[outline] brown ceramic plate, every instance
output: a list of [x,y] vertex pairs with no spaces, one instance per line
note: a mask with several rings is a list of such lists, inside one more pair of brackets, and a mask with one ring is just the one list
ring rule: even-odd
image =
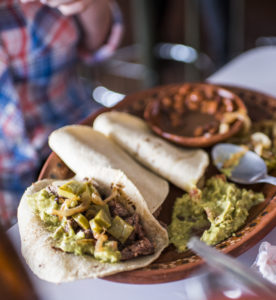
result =
[[[266,202],[252,208],[246,224],[235,235],[220,243],[215,247],[223,252],[236,256],[240,255],[261,240],[276,224],[276,191],[276,187],[266,184],[259,184],[259,185],[247,187],[264,193],[266,197]],[[105,279],[118,282],[142,284],[159,283],[173,281],[185,278],[193,271],[204,263],[202,259],[188,251],[180,254],[176,252],[172,245],[165,249],[159,259],[147,267],[142,269],[121,273],[107,277]],[[93,114],[82,123],[91,125],[96,116],[103,112],[114,110],[125,111],[136,115],[142,117],[147,103],[156,98],[164,96],[168,90],[178,89],[180,85],[169,85],[171,86],[159,87],[127,96],[124,100],[114,107],[110,109],[105,108]],[[276,99],[257,92],[239,88],[229,87],[227,88],[239,95],[246,105],[249,114],[253,122],[265,119],[271,119],[276,111]],[[38,179],[48,178],[63,179],[71,177],[73,174],[59,158],[55,153],[52,153],[46,162]],[[170,191],[168,196],[162,206],[158,219],[169,225],[172,211],[172,206],[176,197],[184,194],[181,190],[170,184]],[[211,165],[207,171],[206,178],[217,173],[216,169]],[[210,149],[205,150],[210,151]]]
[[223,141],[238,133],[242,129],[243,123],[240,119],[229,124],[228,130],[223,133],[219,133],[219,129],[224,113],[231,113],[239,111],[247,111],[245,106],[240,97],[231,91],[215,85],[200,83],[185,83],[176,90],[173,88],[167,91],[166,95],[154,99],[147,104],[145,109],[144,116],[148,124],[155,133],[172,142],[187,147],[207,147]]

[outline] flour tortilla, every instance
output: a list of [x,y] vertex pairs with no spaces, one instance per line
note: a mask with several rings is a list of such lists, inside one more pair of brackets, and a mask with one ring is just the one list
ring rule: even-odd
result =
[[146,169],[135,161],[123,150],[111,140],[101,133],[94,130],[91,126],[73,125],[64,127],[53,132],[49,138],[49,144],[52,150],[64,161],[66,165],[80,177],[93,176],[97,174],[94,167],[99,166],[122,170],[126,175],[136,186],[142,195],[152,213],[158,209],[167,197],[169,190],[169,185],[165,180]]
[[204,151],[200,149],[192,150],[177,147],[169,143],[153,134],[145,122],[141,119],[129,114],[115,111],[101,114],[95,120],[93,124],[94,129],[103,133],[124,149],[132,156],[145,166],[171,182],[178,187],[188,192],[193,189],[204,174],[209,162],[208,154]]
[[102,188],[110,191],[111,184],[119,184],[123,186],[123,192],[128,196],[131,203],[135,205],[137,213],[140,215],[142,223],[148,237],[155,244],[155,253],[151,255],[133,259],[125,262],[121,262],[112,264],[108,263],[102,263],[90,256],[78,256],[71,254],[52,248],[53,240],[50,233],[48,232],[40,218],[33,212],[27,201],[27,196],[36,192],[54,182],[53,180],[44,180],[36,182],[26,190],[21,200],[18,210],[18,221],[21,240],[22,253],[32,271],[40,278],[50,282],[58,283],[71,281],[79,279],[101,277],[124,271],[132,270],[146,266],[159,257],[162,251],[168,244],[168,237],[167,232],[150,213],[144,200],[138,190],[128,178],[120,171],[107,168],[99,168],[96,180]]

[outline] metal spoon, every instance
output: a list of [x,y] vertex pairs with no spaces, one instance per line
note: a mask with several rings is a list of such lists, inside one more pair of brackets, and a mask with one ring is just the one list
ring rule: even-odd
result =
[[[243,184],[268,183],[276,185],[276,177],[270,176],[267,173],[267,168],[264,160],[255,153],[251,151],[247,151],[240,160],[237,166],[234,167],[231,173],[231,176],[228,176],[232,181]],[[216,167],[220,170],[222,170],[224,162],[230,158],[231,154],[242,151],[244,149],[240,146],[232,144],[225,143],[223,144],[218,144],[213,148],[211,153],[213,161]]]

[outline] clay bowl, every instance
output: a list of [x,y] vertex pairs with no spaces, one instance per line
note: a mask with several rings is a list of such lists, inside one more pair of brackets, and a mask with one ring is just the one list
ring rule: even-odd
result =
[[243,128],[243,122],[238,119],[226,126],[229,126],[228,130],[223,133],[219,133],[219,129],[223,116],[228,112],[233,112],[242,111],[247,113],[247,109],[239,96],[229,90],[211,84],[199,83],[190,83],[181,85],[178,90],[174,90],[170,93],[164,94],[160,97],[150,101],[146,107],[144,114],[145,119],[153,131],[160,136],[174,143],[188,147],[208,147],[225,140],[238,133]]
[[[239,229],[234,236],[232,236],[216,245],[215,248],[224,253],[236,256],[240,255],[261,240],[271,230],[276,226],[276,187],[268,184],[261,184],[242,187],[264,193],[266,201],[254,207],[250,211],[246,224]],[[157,260],[145,268],[120,273],[103,278],[110,281],[133,284],[152,284],[168,282],[182,279],[189,276],[204,264],[203,260],[190,251],[182,253],[178,253],[174,247],[171,245],[165,249]],[[128,96],[114,107],[110,108],[104,108],[91,114],[82,124],[91,125],[96,117],[102,113],[113,110],[127,112],[142,118],[144,113],[145,108],[149,102],[157,98],[161,98],[170,93],[177,92],[183,84],[168,85],[170,86],[157,87],[152,89],[139,92]],[[241,97],[247,107],[249,115],[253,123],[273,118],[276,113],[276,99],[267,95],[258,92],[240,88],[232,87],[227,87]],[[49,178],[54,179],[62,179],[71,178],[74,174],[62,161],[55,153],[51,153],[43,167],[40,174],[39,179]],[[183,195],[183,191],[171,184],[169,193],[159,212],[157,219],[164,224],[170,224],[173,205],[176,198]],[[216,169],[211,163],[206,173],[206,179],[218,173]]]

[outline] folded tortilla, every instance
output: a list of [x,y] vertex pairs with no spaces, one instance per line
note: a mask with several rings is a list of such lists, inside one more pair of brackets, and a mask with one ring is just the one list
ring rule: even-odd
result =
[[99,166],[122,170],[126,175],[136,186],[142,195],[148,205],[150,211],[155,212],[161,205],[167,197],[169,190],[168,182],[146,169],[135,161],[123,150],[111,140],[101,133],[94,130],[91,126],[73,125],[61,128],[53,132],[49,138],[49,144],[51,148],[65,163],[71,170],[81,177],[91,177],[97,176],[95,166]]
[[36,182],[26,190],[21,200],[18,210],[18,222],[21,239],[21,243],[22,253],[32,271],[40,278],[50,282],[58,283],[72,281],[78,279],[101,277],[146,266],[156,259],[168,244],[168,237],[167,232],[156,220],[149,211],[146,203],[136,187],[121,171],[108,168],[98,168],[97,177],[94,178],[102,189],[110,191],[111,184],[120,184],[123,188],[123,192],[128,196],[128,204],[134,205],[136,211],[140,216],[142,224],[149,239],[154,243],[155,249],[154,254],[116,263],[103,263],[88,255],[79,256],[54,249],[52,246],[54,242],[49,231],[46,228],[42,220],[33,212],[31,207],[27,204],[27,195],[37,192],[53,182],[53,180],[44,180]]
[[171,182],[178,187],[188,192],[193,189],[204,174],[209,162],[209,158],[207,153],[201,149],[191,150],[175,146],[153,134],[145,122],[141,119],[129,114],[115,111],[101,114],[95,120],[93,124],[94,129],[103,133],[124,149],[132,156],[145,166]]

